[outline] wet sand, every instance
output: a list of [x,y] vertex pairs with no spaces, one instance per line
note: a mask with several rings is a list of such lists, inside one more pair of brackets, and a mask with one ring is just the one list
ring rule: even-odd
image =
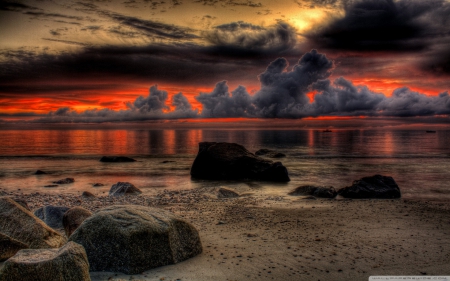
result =
[[74,195],[21,194],[16,192],[5,194],[26,199],[32,211],[44,205],[81,206],[93,211],[106,206],[117,204],[134,204],[158,207],[174,212],[192,223],[199,231],[203,246],[203,253],[191,259],[177,264],[154,269],[132,276],[118,273],[102,272],[91,273],[92,280],[367,280],[372,275],[450,275],[450,203],[406,200],[354,200],[320,199],[314,200],[288,196],[269,197],[249,195],[237,198],[218,199],[211,193],[204,190],[164,191],[154,197],[142,196],[129,196],[120,198],[100,197],[89,199]]

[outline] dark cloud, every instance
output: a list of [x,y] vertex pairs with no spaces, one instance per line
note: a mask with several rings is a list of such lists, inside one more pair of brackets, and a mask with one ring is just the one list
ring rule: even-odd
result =
[[29,10],[39,10],[41,9],[31,6],[16,2],[11,2],[1,1],[0,4],[0,10],[6,11],[21,12]]
[[[57,39],[49,38],[40,38],[43,40],[57,42],[71,45],[84,46],[89,46],[89,44],[85,43],[72,41],[68,40]],[[54,32],[50,31],[51,34],[55,36],[57,36],[61,34],[57,32]]]
[[258,8],[263,6],[260,2],[256,2],[249,0],[194,0],[194,2],[199,3],[205,5],[213,6],[217,4],[219,4],[223,6],[245,6],[253,8]]
[[294,0],[294,1],[299,7],[304,8],[326,7],[332,8],[336,8],[342,6],[344,3],[350,1],[348,0]]
[[440,10],[448,8],[450,4],[443,0],[420,1],[416,0],[402,0],[398,1],[388,0],[360,0],[358,1],[350,1],[345,8],[345,16],[333,21],[322,29],[312,31],[306,35],[317,46],[333,49],[340,49],[364,51],[368,50],[377,51],[416,51],[425,49],[434,43],[434,39],[449,35],[449,26],[441,22],[445,17]]
[[291,50],[295,45],[297,36],[294,28],[287,23],[281,22],[273,26],[267,27],[267,28],[239,21],[217,26],[212,30],[203,34],[206,40],[210,42],[215,48],[228,49],[233,49],[237,54],[240,50],[247,55],[252,52],[271,52],[280,54],[281,52]]

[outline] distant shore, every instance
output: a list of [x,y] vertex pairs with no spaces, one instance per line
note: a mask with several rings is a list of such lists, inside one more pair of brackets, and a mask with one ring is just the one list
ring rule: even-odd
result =
[[[32,193],[28,194],[2,191],[2,195],[17,197],[26,200],[31,210],[47,205],[68,206],[81,206],[92,211],[111,205],[128,204],[151,206],[166,209],[184,217],[198,229],[203,245],[203,254],[178,264],[157,268],[132,277],[133,280],[365,280],[371,275],[450,275],[450,256],[448,250],[450,246],[450,203],[404,200],[367,200],[305,199],[301,196],[255,197],[251,195],[219,200],[205,188],[181,191],[163,191],[154,196],[135,196],[86,198],[77,195]],[[92,272],[92,280],[130,280],[130,276],[118,273]]]

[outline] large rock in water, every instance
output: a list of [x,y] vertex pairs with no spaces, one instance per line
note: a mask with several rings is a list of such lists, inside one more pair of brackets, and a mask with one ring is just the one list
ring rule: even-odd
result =
[[69,242],[63,247],[59,249],[29,249],[21,250],[15,255],[6,261],[0,272],[0,281],[55,281],[59,280],[70,281],[91,281],[89,273],[89,265],[84,248],[80,245],[73,242]]
[[45,223],[12,199],[8,197],[0,197],[0,232],[1,232],[25,244],[30,248],[55,248],[60,247],[65,244],[66,239],[54,230],[45,224]]
[[67,237],[70,237],[73,232],[81,225],[83,221],[92,215],[92,212],[84,208],[77,206],[68,210],[64,215],[62,220],[65,232]]
[[15,255],[17,251],[28,248],[29,247],[25,244],[12,238],[7,235],[0,233],[0,262],[1,262]]
[[304,185],[306,186],[300,186],[296,188],[292,191],[287,194],[294,196],[303,195],[309,195],[317,197],[326,198],[332,198],[336,197],[337,193],[337,191],[331,185],[330,187],[316,186]]
[[121,272],[127,274],[137,274],[152,268],[177,263],[192,257],[202,252],[202,247],[197,230],[189,223],[169,212],[161,209],[133,205],[115,205],[100,210],[84,221],[76,231],[71,235],[70,240],[83,245],[87,254],[91,271],[106,271]]
[[43,221],[49,226],[54,229],[63,229],[63,217],[64,213],[70,209],[69,207],[58,206],[54,206],[50,205],[51,206],[45,206],[40,208],[35,211],[34,210],[34,215],[39,218]]
[[134,195],[138,195],[142,193],[143,192],[132,184],[128,182],[119,182],[111,186],[109,193],[109,195],[112,196]]
[[104,156],[98,161],[103,162],[134,162],[137,160],[128,157],[122,156]]
[[199,145],[199,152],[193,163],[191,170],[191,175],[193,178],[217,180],[227,180],[248,179],[272,181],[285,182],[290,181],[287,170],[280,162],[274,162],[257,156],[250,152],[240,144],[230,143],[201,142]]
[[399,198],[401,197],[401,193],[399,188],[395,181],[392,177],[379,175],[376,175],[371,177],[365,177],[359,180],[354,181],[352,185],[341,189],[338,192],[338,194],[344,197],[349,198],[363,199],[364,198],[373,198],[388,199]]

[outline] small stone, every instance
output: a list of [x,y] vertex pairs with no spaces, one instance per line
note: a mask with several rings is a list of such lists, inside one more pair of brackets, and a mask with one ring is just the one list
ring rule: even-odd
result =
[[55,184],[69,184],[75,182],[74,178],[67,178],[63,179],[56,181],[52,182]]

